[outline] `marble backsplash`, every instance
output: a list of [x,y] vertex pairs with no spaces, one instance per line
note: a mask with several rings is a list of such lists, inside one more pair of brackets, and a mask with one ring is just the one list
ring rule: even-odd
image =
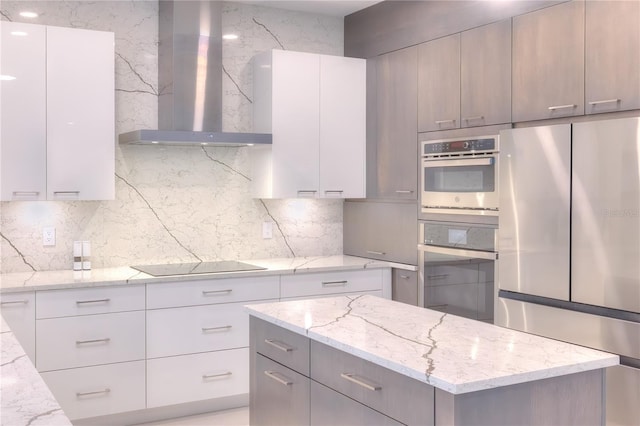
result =
[[[254,200],[250,193],[249,147],[116,146],[116,199],[112,201],[80,202],[0,202],[0,273],[68,269],[72,267],[72,241],[89,240],[92,244],[92,263],[95,268],[147,263],[188,262],[201,260],[262,258],[342,254],[342,200]],[[0,19],[5,20],[110,31],[116,34],[116,133],[157,126],[157,81],[158,1],[4,1],[0,2]],[[223,2],[223,33],[232,32],[239,35],[239,39],[223,43],[223,131],[251,131],[252,103],[251,59],[256,53],[275,48],[339,55],[343,54],[343,19],[339,18],[230,2]],[[46,226],[56,227],[56,246],[42,247],[42,228]],[[262,239],[262,222],[273,222],[273,239]],[[41,14],[35,21],[20,17],[18,12],[29,9]]]

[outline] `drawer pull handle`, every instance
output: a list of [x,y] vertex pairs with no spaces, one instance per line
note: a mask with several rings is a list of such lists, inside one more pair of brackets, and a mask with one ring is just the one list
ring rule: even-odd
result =
[[79,398],[89,396],[104,394],[109,394],[111,390],[109,388],[105,388],[104,390],[88,392],[77,392],[76,394],[77,398]]
[[101,339],[96,339],[90,340],[76,341],[76,345],[90,344],[99,343],[108,343],[110,342],[110,338],[105,338]]
[[322,282],[322,286],[325,287],[338,287],[345,286],[349,283],[348,282],[347,280],[344,280],[340,281],[332,281]]
[[230,325],[225,325],[227,326],[208,327],[203,327],[202,330],[203,333],[206,333],[210,331],[228,331],[233,327]]
[[288,345],[280,341],[276,340],[269,339],[265,339],[264,341],[265,343],[274,347],[284,352],[292,352],[295,348]]
[[228,372],[216,374],[206,374],[202,375],[202,379],[205,380],[217,378],[227,377],[232,375],[232,372]]
[[466,122],[474,121],[479,120],[483,120],[484,118],[484,116],[480,115],[481,116],[476,116],[464,118],[463,120]]
[[410,279],[410,276],[406,275],[402,275],[401,273],[400,278],[405,279]]
[[13,191],[12,194],[12,198],[17,199],[15,198],[20,199],[20,198],[29,200],[32,199],[37,199],[40,193],[39,191]]
[[369,254],[380,255],[386,255],[386,253],[384,252],[369,250],[368,250],[365,252]]
[[444,124],[451,123],[451,124],[455,123],[456,120],[454,119],[448,119],[446,120],[439,120],[435,121],[435,124],[439,125]]
[[88,300],[84,301],[76,301],[76,304],[79,305],[91,304],[98,303],[106,303],[110,302],[110,298],[107,298],[105,299]]
[[341,190],[325,190],[325,193],[328,194],[341,194],[345,191]]
[[356,374],[350,373],[342,373],[341,376],[343,378],[360,386],[372,391],[378,391],[382,389],[381,385],[367,383],[367,382],[360,378],[357,378]]
[[[265,375],[283,385],[288,386],[293,385],[293,382],[285,376],[280,373],[279,373],[272,371],[267,370],[263,372]],[[279,375],[285,378],[282,378],[277,375]]]
[[8,301],[0,302],[0,305],[6,305],[23,304],[28,304],[28,300],[19,300],[15,301]]
[[572,104],[568,104],[566,105],[552,106],[548,107],[548,110],[553,111],[561,109],[574,108],[578,105]]
[[415,192],[412,190],[396,190],[395,193],[400,194],[412,194]]
[[202,291],[203,296],[216,295],[230,294],[232,291],[232,289],[227,289],[223,290],[218,290]]
[[430,279],[443,279],[447,278],[449,274],[440,274],[438,275],[428,275],[427,278]]
[[607,99],[609,100],[592,101],[588,102],[588,104],[593,106],[603,104],[612,103],[616,103],[620,102],[620,99]]

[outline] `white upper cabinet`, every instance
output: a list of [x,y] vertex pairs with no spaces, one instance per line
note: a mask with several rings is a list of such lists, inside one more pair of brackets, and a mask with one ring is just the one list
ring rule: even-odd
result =
[[2,138],[0,142],[2,169],[1,200],[93,200],[114,199],[115,192],[114,64],[114,33],[6,22],[2,22],[2,75],[9,75],[15,79],[3,78],[1,96],[2,120]]
[[252,191],[255,198],[288,198],[303,197],[320,198],[365,197],[366,61],[359,59],[277,50],[273,50],[256,56],[253,61],[254,73],[254,131],[273,134],[272,146],[252,147]]
[[1,29],[0,90],[0,178],[1,200],[46,200],[46,64],[46,27],[42,26],[2,21],[0,25]]

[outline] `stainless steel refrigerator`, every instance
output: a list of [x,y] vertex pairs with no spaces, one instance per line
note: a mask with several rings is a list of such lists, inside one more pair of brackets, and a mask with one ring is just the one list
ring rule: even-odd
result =
[[622,365],[607,370],[607,425],[640,425],[640,118],[619,119],[506,130],[501,132],[500,218],[498,275],[499,297],[495,307],[496,324],[619,354]]

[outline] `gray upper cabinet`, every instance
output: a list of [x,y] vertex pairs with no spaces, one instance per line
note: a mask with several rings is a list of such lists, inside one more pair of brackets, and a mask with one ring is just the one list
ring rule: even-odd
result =
[[585,85],[586,114],[591,114],[636,109],[640,108],[640,1],[587,1],[586,6],[585,42],[586,46]]
[[459,128],[460,124],[460,34],[453,35],[420,44],[418,48],[418,131],[423,132]]
[[467,31],[461,33],[461,64],[460,79],[461,100],[460,127],[472,127],[506,123],[511,122],[511,18]]
[[518,16],[513,18],[512,103],[512,113],[514,122],[570,116],[584,115],[584,1],[572,1]]
[[375,139],[367,142],[375,144],[375,162],[367,167],[376,177],[368,179],[368,198],[379,198],[417,200],[417,194],[417,48],[413,47],[378,56],[376,60],[376,82],[377,92],[376,107]]

